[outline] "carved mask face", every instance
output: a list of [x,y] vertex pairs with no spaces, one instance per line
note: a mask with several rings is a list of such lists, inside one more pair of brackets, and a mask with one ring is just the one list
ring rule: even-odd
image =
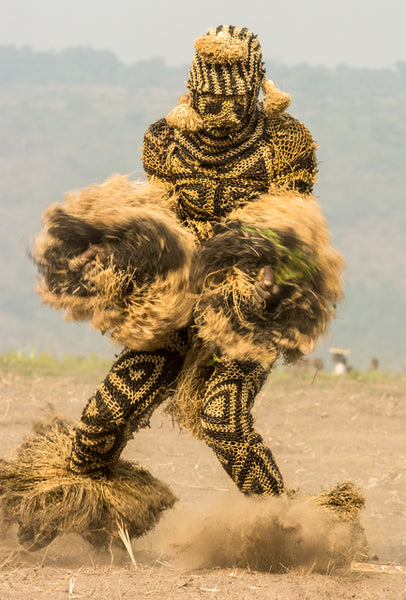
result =
[[248,119],[249,111],[250,99],[248,95],[222,95],[193,92],[193,106],[203,120],[204,129],[213,135],[218,136],[225,136],[237,131],[242,128]]

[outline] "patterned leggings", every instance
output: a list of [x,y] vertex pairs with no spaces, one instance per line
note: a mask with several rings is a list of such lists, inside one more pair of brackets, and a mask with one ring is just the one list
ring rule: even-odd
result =
[[227,360],[219,363],[208,381],[203,399],[201,416],[204,440],[213,450],[224,468],[241,491],[246,494],[267,495],[281,494],[284,490],[283,480],[270,449],[263,442],[261,437],[253,428],[253,417],[251,413],[255,398],[266,379],[267,371],[258,363]]
[[[148,352],[140,352],[128,349],[122,352],[103,382],[84,408],[81,419],[76,428],[71,459],[71,468],[74,473],[95,475],[105,473],[117,460],[133,432],[147,424],[153,411],[162,401],[166,389],[174,383],[182,368],[187,347],[187,334],[181,331],[174,336],[173,342],[164,349]],[[202,404],[201,419],[204,440],[214,451],[222,465],[241,491],[246,494],[267,495],[282,493],[284,489],[281,475],[271,453],[254,430],[251,412],[255,397],[264,383],[267,373],[258,363],[226,360],[218,363],[208,380]]]

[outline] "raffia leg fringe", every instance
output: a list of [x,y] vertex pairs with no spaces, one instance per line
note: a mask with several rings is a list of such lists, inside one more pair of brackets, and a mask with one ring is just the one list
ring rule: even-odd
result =
[[185,428],[195,437],[198,439],[203,439],[203,433],[201,420],[202,406],[207,381],[214,370],[213,355],[214,357],[214,348],[203,346],[199,340],[195,339],[191,348],[186,356],[180,376],[178,377],[176,390],[165,410],[176,422],[181,429]]
[[155,525],[164,509],[172,507],[177,499],[167,485],[152,476],[148,471],[128,461],[120,460],[112,467],[108,475],[95,478],[75,475],[68,469],[72,444],[72,431],[67,424],[59,420],[37,430],[19,449],[16,460],[0,460],[0,512],[3,525],[18,523],[20,543],[28,550],[36,550],[50,543],[57,535],[70,532],[79,533],[86,539],[97,543],[103,539],[102,531],[109,536],[117,536],[120,525],[126,529],[130,537],[140,537]]

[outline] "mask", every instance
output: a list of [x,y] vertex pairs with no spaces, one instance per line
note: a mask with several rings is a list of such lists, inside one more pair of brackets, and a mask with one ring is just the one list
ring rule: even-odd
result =
[[204,129],[213,135],[220,136],[224,136],[237,131],[242,128],[248,119],[249,107],[249,99],[248,95],[221,95],[195,92],[193,95],[193,106],[203,121]]

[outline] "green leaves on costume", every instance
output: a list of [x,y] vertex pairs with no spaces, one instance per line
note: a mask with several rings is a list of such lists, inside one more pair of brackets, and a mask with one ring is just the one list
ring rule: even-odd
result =
[[271,240],[275,248],[277,256],[276,264],[274,268],[275,276],[275,283],[279,285],[298,283],[302,281],[311,279],[318,267],[317,260],[313,257],[307,257],[304,253],[297,249],[291,249],[282,244],[280,235],[274,231],[269,229],[259,229],[243,226],[242,231],[249,233],[264,236]]
[[212,367],[218,364],[219,363],[223,362],[223,359],[219,357],[216,353],[212,353],[206,360],[205,365],[207,367]]

